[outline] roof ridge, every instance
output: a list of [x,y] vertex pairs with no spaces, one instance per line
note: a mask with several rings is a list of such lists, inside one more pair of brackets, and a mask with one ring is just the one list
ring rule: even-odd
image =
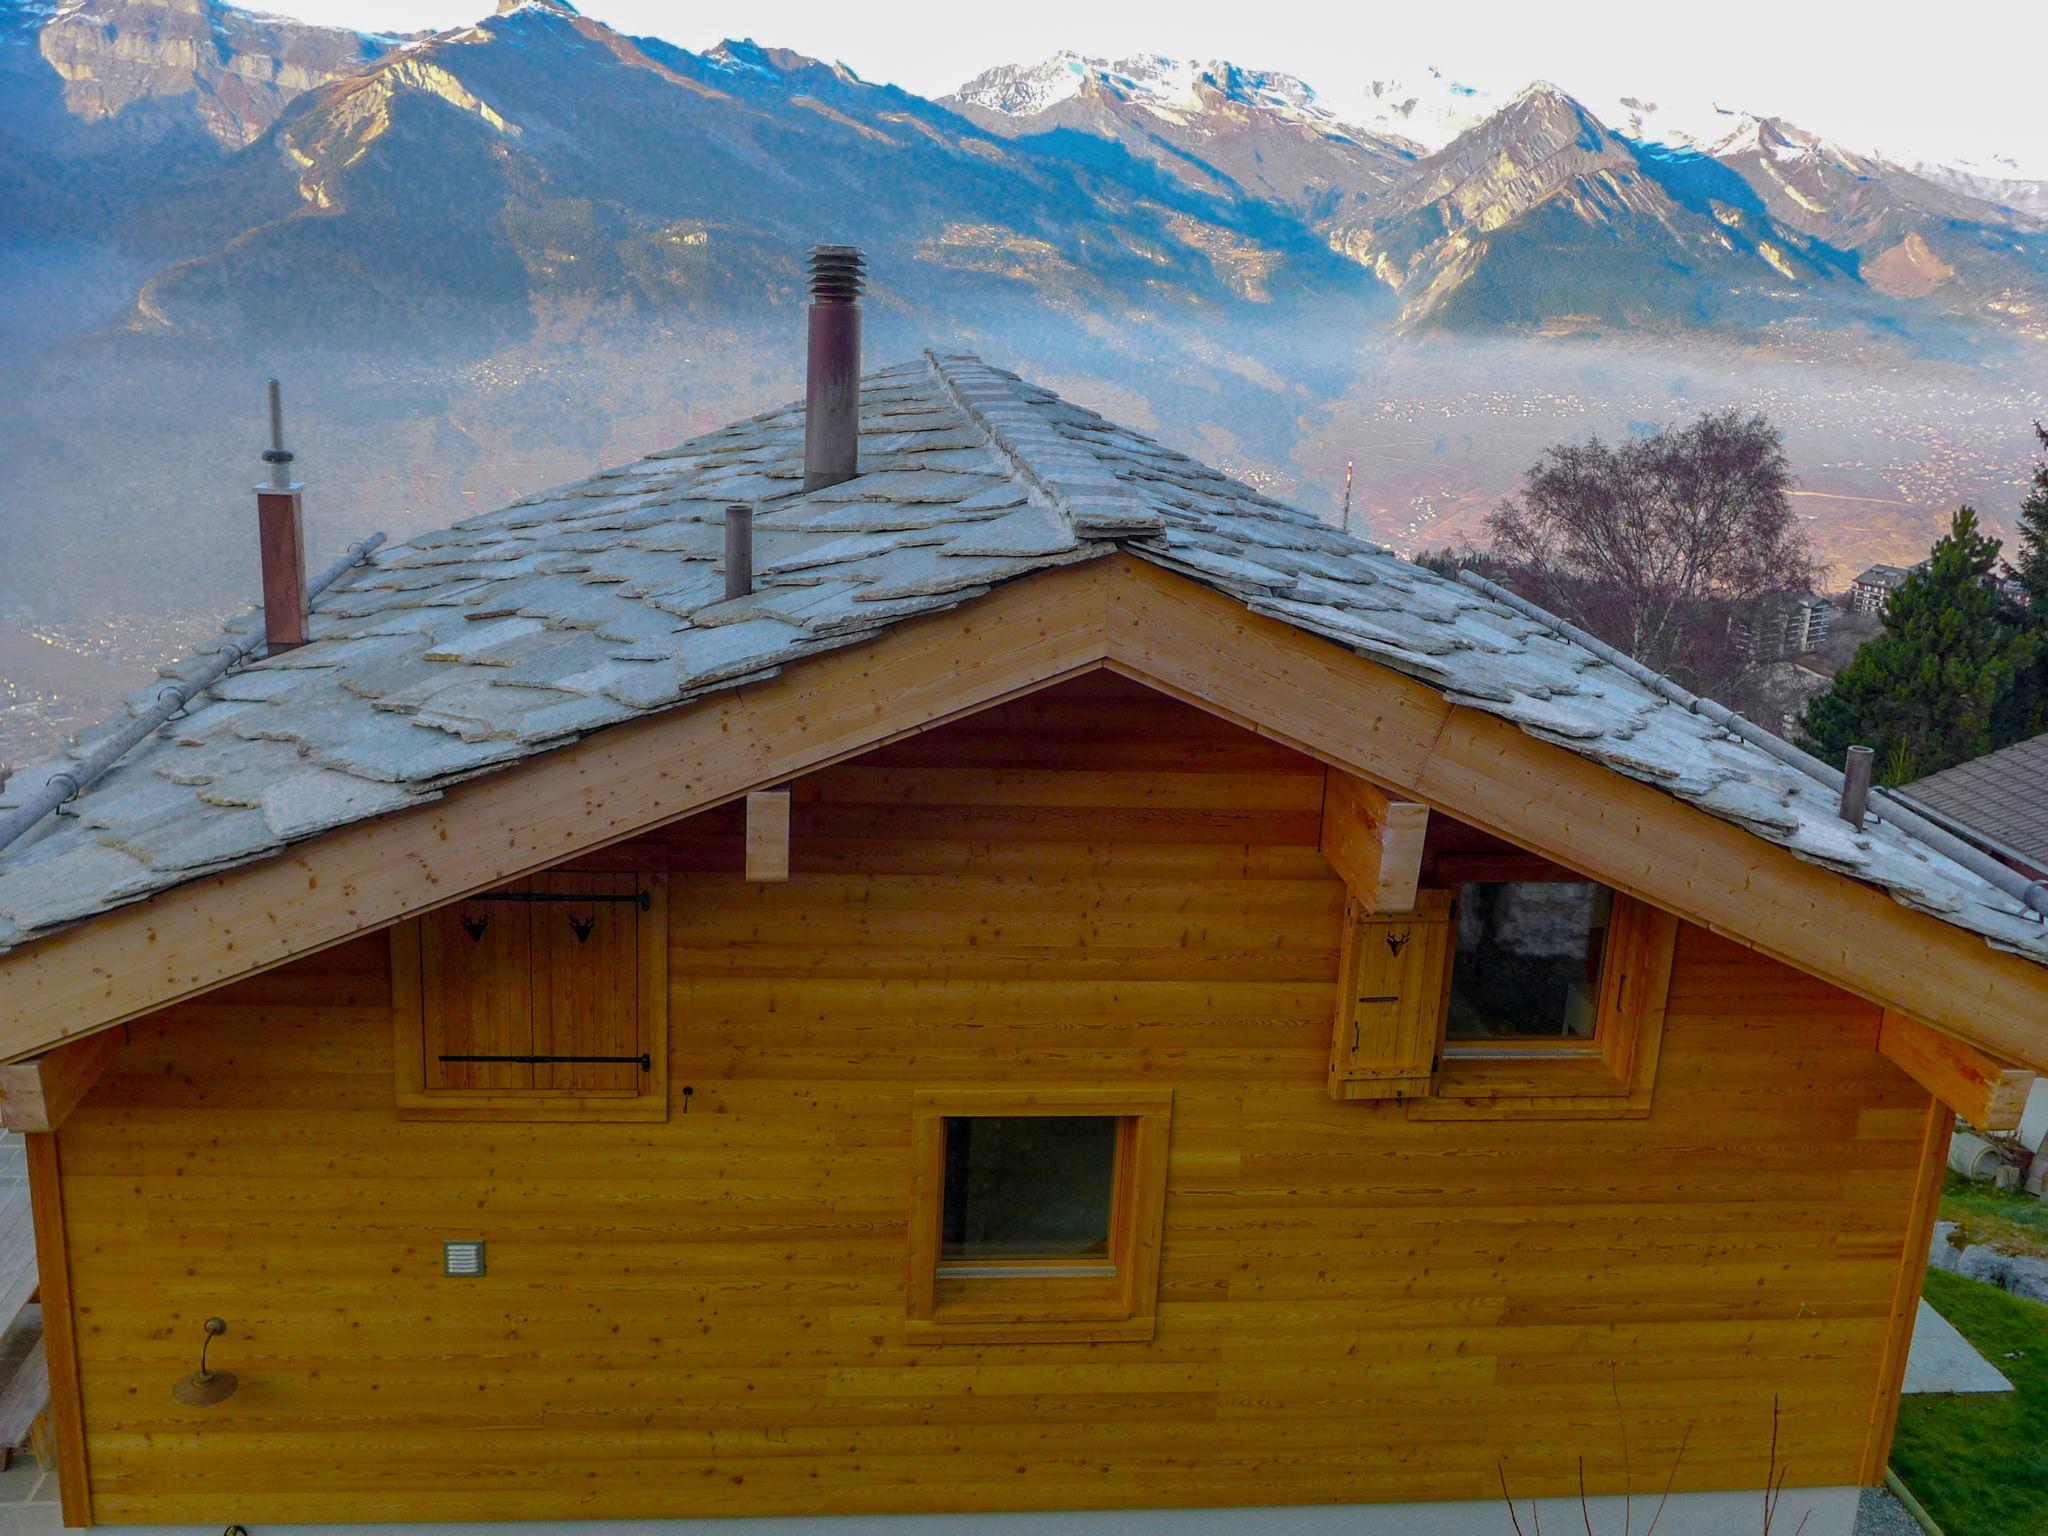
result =
[[1034,401],[1024,396],[1021,378],[987,364],[972,354],[941,354],[927,347],[924,358],[950,398],[981,430],[998,456],[1066,518],[1076,537],[1101,538],[1163,532],[1165,520],[1086,444],[1063,434]]

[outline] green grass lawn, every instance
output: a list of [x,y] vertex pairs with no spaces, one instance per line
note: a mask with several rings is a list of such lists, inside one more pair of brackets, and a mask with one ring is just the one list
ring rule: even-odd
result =
[[2048,1202],[2020,1191],[2000,1191],[1987,1183],[1972,1183],[1951,1172],[1946,1175],[1939,1211],[1941,1218],[1959,1223],[1958,1246],[1986,1245],[2009,1252],[2048,1257]]
[[1993,1286],[1932,1269],[1926,1277],[1926,1298],[2016,1387],[2011,1394],[1956,1396],[1910,1396],[1903,1399],[1891,1464],[1949,1536],[2039,1536],[2048,1530],[2048,1306],[2017,1298]]

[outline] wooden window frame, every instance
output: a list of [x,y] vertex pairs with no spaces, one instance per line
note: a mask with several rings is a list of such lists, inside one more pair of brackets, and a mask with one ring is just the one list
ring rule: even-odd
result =
[[649,900],[637,924],[636,1009],[650,1063],[639,1090],[629,1093],[591,1089],[521,1088],[429,1088],[426,1078],[426,1036],[420,919],[409,920],[390,929],[396,1102],[400,1120],[488,1120],[514,1122],[647,1122],[668,1118],[668,936],[666,879],[661,874],[635,874]]
[[[911,1133],[911,1200],[906,1285],[906,1341],[915,1343],[1024,1343],[1144,1341],[1154,1337],[1173,1094],[1170,1089],[1130,1088],[962,1089],[919,1091],[913,1098]],[[1105,1277],[1035,1275],[1012,1280],[987,1275],[950,1280],[941,1274],[945,1165],[945,1122],[953,1117],[1115,1117],[1119,1122],[1110,1223],[1110,1260],[1115,1273]]]
[[[1643,1118],[1650,1112],[1678,925],[1675,917],[1618,890],[1614,892],[1603,954],[1595,1030],[1591,1041],[1533,1040],[1480,1045],[1442,1040],[1431,1098],[1408,1100],[1409,1118]],[[1443,984],[1448,997],[1451,972],[1447,962]]]

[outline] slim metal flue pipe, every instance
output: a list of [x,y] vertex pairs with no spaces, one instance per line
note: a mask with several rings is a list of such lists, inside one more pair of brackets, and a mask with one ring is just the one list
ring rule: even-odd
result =
[[267,390],[270,436],[270,448],[261,456],[269,466],[269,484],[271,489],[286,490],[291,489],[290,468],[295,456],[285,447],[281,398],[281,384],[277,378],[268,379]]
[[804,489],[808,491],[850,480],[858,474],[859,392],[863,259],[857,246],[819,245],[812,250],[809,260],[811,302],[808,311]]
[[753,590],[753,509],[743,502],[727,505],[725,512],[724,566],[725,570],[725,597],[728,601],[751,594]]
[[1840,816],[1858,831],[1863,828],[1868,809],[1875,753],[1871,747],[1863,745],[1851,745],[1846,752],[1840,800]]

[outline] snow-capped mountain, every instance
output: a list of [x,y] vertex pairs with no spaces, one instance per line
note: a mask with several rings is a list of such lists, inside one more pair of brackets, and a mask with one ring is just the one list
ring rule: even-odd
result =
[[1906,168],[1926,180],[1979,201],[2048,220],[2048,177],[2030,178],[2014,174],[2007,162],[1970,160],[1942,163],[1921,159],[1906,161]]
[[1376,75],[1361,82],[1340,83],[1327,99],[1327,105],[1345,120],[1371,132],[1402,136],[1432,150],[1440,148],[1499,110],[1507,98],[1497,92],[1467,83],[1430,64]]
[[1469,328],[1602,324],[1755,325],[1826,294],[1840,274],[1801,237],[1763,211],[1733,200],[1701,202],[1667,183],[1632,145],[1559,88],[1541,82],[1524,90],[1493,115],[1423,160],[1357,218],[1331,229],[1331,244],[1368,267],[1401,295],[1405,321]]
[[1065,50],[1035,64],[998,66],[968,82],[944,102],[954,107],[1022,122],[1042,120],[1063,103],[1092,96],[1110,98],[1146,108],[1163,120],[1186,121],[1202,116],[1219,97],[1302,126],[1343,135],[1398,142],[1424,150],[1437,148],[1487,117],[1500,101],[1429,66],[1371,79],[1327,97],[1296,75],[1219,60],[1180,60],[1161,55],[1139,55],[1113,60]]
[[1168,120],[1198,118],[1218,95],[1293,121],[1340,131],[1345,127],[1300,78],[1278,72],[1246,69],[1225,61],[1180,61],[1160,55],[1140,55],[1113,60],[1063,51],[1037,64],[995,67],[965,84],[945,103],[1017,119],[1035,118],[1066,102],[1099,94],[1140,106]]
[[1356,209],[1390,185],[1423,150],[1405,138],[1375,133],[1341,120],[1296,76],[1240,67],[1227,61],[1186,62],[1150,55],[1108,61],[1065,52],[1036,66],[992,69],[940,103],[1002,138],[1028,142],[1065,130],[1109,140],[1174,180],[1214,196],[1262,198],[1297,213],[1323,220]]

